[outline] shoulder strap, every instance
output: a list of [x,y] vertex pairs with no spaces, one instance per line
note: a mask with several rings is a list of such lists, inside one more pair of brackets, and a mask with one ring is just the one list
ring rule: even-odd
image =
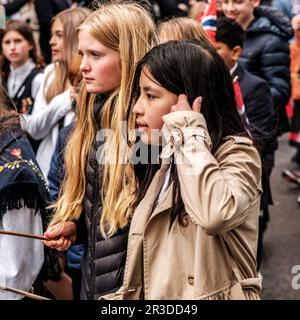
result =
[[[25,87],[29,85],[31,86],[31,84],[34,78],[37,74],[43,72],[40,69],[36,68],[34,68],[25,79],[22,84],[21,84],[14,97],[13,98],[13,99],[17,99],[23,87]],[[31,92],[31,87],[30,90]]]

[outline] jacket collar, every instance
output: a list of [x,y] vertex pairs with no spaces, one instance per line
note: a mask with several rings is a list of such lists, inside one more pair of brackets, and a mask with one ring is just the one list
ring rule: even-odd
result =
[[169,165],[162,165],[155,175],[151,183],[145,196],[136,209],[133,216],[131,224],[130,233],[133,233],[137,235],[141,235],[145,232],[146,225],[148,225],[152,219],[160,213],[172,207],[172,198],[173,182],[170,184],[160,202],[156,206],[156,201],[161,190],[164,180],[165,175]]
[[238,63],[238,65],[235,71],[233,72],[232,77],[234,80],[235,76],[238,76],[238,80],[241,81],[243,78],[245,73],[245,69]]

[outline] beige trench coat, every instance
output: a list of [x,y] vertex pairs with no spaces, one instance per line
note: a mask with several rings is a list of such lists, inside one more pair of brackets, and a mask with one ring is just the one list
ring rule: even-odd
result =
[[144,198],[135,210],[130,227],[128,248],[123,287],[117,292],[102,298],[111,299],[259,299],[261,284],[256,273],[256,258],[261,187],[261,166],[260,157],[256,149],[248,138],[235,136],[227,137],[213,157],[210,151],[211,144],[204,117],[200,114],[192,111],[180,111],[164,116],[164,135],[169,142],[162,152],[162,158],[166,161],[173,153],[176,161],[182,197],[185,207],[185,226],[181,227],[176,219],[170,230],[170,210],[172,206],[172,182],[167,189],[160,202],[156,204],[157,197],[160,192],[168,165],[163,165],[156,174]]

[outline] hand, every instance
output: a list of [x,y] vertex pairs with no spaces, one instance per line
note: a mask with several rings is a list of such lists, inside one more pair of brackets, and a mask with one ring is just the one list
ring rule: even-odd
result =
[[75,242],[77,233],[77,228],[75,223],[71,221],[70,221],[63,223],[59,223],[48,228],[44,234],[44,236],[48,238],[54,240],[44,241],[43,240],[44,245],[45,245],[53,249],[57,249],[59,251],[64,251],[68,250],[71,245]]
[[195,99],[191,108],[187,99],[187,96],[183,94],[178,95],[178,99],[177,104],[172,106],[171,108],[171,112],[182,111],[194,111],[200,113],[201,109],[202,99],[202,97],[200,96]]

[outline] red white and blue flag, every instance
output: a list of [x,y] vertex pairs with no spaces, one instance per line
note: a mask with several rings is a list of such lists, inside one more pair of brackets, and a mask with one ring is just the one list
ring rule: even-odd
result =
[[249,121],[247,116],[246,113],[244,102],[240,86],[238,79],[238,77],[235,77],[233,81],[233,82],[235,97],[236,106],[241,117],[245,124],[249,125]]
[[216,35],[217,27],[216,25],[217,17],[216,0],[210,0],[210,2],[206,5],[206,9],[203,16],[202,15],[201,23],[204,30],[206,31],[207,35],[213,44],[217,43],[216,42]]

